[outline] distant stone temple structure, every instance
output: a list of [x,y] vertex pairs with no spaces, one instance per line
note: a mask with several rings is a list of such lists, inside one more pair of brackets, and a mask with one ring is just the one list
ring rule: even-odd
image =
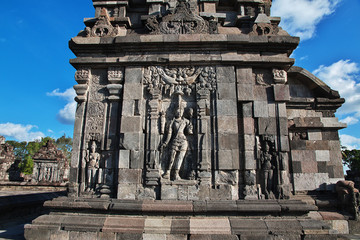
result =
[[32,177],[32,182],[39,183],[59,183],[68,181],[69,170],[69,166],[68,161],[66,157],[60,149],[59,151],[55,145],[54,145],[53,141],[49,140],[38,152],[34,154],[33,158],[34,162],[34,165]]
[[[216,0],[122,1],[93,0],[96,17],[85,19],[85,29],[70,41],[70,48],[77,57],[70,62],[76,69],[75,79],[78,84],[74,86],[77,104],[68,198],[47,203],[64,219],[51,225],[53,215],[41,217],[25,230],[27,238],[32,239],[37,230],[52,225],[51,234],[81,234],[86,229],[93,239],[100,238],[105,233],[118,239],[164,239],[175,234],[180,239],[198,239],[197,235],[221,235],[232,239],[253,234],[265,237],[272,234],[283,235],[285,221],[275,216],[294,216],[286,220],[300,224],[297,216],[304,216],[316,207],[294,199],[297,194],[315,191],[333,191],[335,182],[344,179],[338,130],[347,126],[335,118],[335,112],[344,102],[337,92],[306,70],[293,65],[295,60],[289,57],[299,44],[299,38],[291,36],[279,26],[280,18],[270,16],[271,0],[256,0],[220,1]],[[253,220],[230,217],[235,216],[274,216],[267,224],[261,217]],[[68,208],[80,209],[83,215],[75,217],[67,215]],[[299,226],[300,232],[290,230],[286,234],[304,235],[307,224]],[[119,215],[105,217],[110,213]],[[211,214],[222,218],[211,218]]]
[[0,137],[0,181],[8,181],[11,179],[11,175],[12,171],[11,172],[11,167],[15,160],[15,156],[13,151],[13,147],[6,143],[5,141],[5,137],[1,136]]

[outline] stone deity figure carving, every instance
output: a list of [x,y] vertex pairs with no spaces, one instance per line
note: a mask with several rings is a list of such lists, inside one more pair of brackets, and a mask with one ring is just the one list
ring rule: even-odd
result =
[[170,179],[171,170],[175,170],[175,180],[181,179],[180,174],[179,176],[179,171],[181,167],[186,153],[188,148],[188,141],[186,135],[193,135],[193,127],[191,122],[187,119],[183,117],[183,113],[184,109],[182,107],[178,107],[175,112],[175,116],[171,121],[168,127],[167,135],[165,140],[161,147],[163,149],[168,146],[170,151],[170,159],[167,169],[166,167],[164,173],[162,176],[166,179]]
[[262,152],[260,158],[263,175],[263,184],[264,182],[263,189],[266,198],[269,199],[275,199],[275,196],[273,191],[274,187],[274,168],[275,170],[274,161],[274,157],[275,157],[272,152],[271,149],[270,145],[268,141],[264,141],[263,146]]
[[92,141],[91,144],[90,151],[88,150],[85,158],[87,165],[87,186],[86,191],[95,191],[98,177],[99,173],[99,168],[100,154],[96,152],[97,146],[95,141]]

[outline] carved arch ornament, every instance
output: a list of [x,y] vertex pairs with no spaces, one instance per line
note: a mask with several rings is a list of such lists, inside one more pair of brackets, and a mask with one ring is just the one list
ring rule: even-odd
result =
[[160,18],[157,16],[151,17],[147,19],[146,26],[152,34],[193,34],[208,33],[213,34],[217,33],[217,22],[213,19],[208,21],[203,19],[202,17],[195,13],[196,11],[196,7],[192,6],[191,2],[188,2],[183,0],[178,2],[176,7],[174,13],[167,15],[164,17]]
[[202,90],[214,91],[216,88],[216,73],[214,67],[175,67],[171,68],[156,66],[151,66],[146,68],[144,74],[144,82],[150,94],[154,94],[156,93],[163,94],[169,96],[176,92],[184,94],[190,96],[195,87],[197,91]]

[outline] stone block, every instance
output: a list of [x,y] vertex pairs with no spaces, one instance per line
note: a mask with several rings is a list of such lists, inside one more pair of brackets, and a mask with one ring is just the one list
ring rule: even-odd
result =
[[321,130],[315,130],[309,129],[308,132],[308,140],[310,140],[317,141],[322,140],[322,134]]
[[72,231],[70,232],[69,233],[69,240],[83,240],[96,239],[97,237],[97,232],[87,232],[79,231],[81,232]]
[[234,149],[230,150],[219,150],[218,153],[219,165],[219,169],[224,170],[228,170],[239,169],[239,153],[238,149]]
[[137,233],[141,233],[145,230],[144,229],[145,218],[141,217],[137,217],[117,216],[111,216],[106,219],[103,229],[103,233],[133,233],[131,234]]
[[246,84],[254,84],[253,81],[253,76],[252,69],[250,68],[237,68],[236,71],[237,79],[237,83]]
[[329,177],[332,178],[342,178],[344,177],[343,166],[327,166],[327,172],[329,173]]
[[254,85],[248,84],[239,83],[236,85],[237,93],[237,97],[238,101],[250,101],[254,99],[253,86]]
[[237,116],[237,104],[236,100],[218,100],[217,103],[217,112],[218,116]]
[[133,169],[143,169],[144,165],[144,162],[143,151],[131,150],[130,153],[130,168]]
[[223,116],[219,117],[217,122],[218,128],[218,132],[221,133],[238,133],[238,128],[239,130],[238,123],[238,117],[236,116]]
[[245,166],[244,166],[246,170],[256,169],[256,161],[254,151],[245,151],[244,153],[245,159],[244,157]]
[[179,42],[199,42],[201,39],[199,34],[183,34],[179,35]]
[[244,137],[244,147],[245,151],[254,151],[255,149],[255,137],[254,135],[250,135],[246,134],[242,137]]
[[306,142],[306,149],[309,150],[329,150],[329,145],[328,141],[324,141],[318,140],[319,141],[313,140],[309,140],[307,141]]
[[136,99],[138,100],[143,98],[143,87],[141,83],[125,83],[124,86],[123,95],[123,99],[127,100]]
[[119,150],[119,168],[129,168],[130,160],[130,150]]
[[342,156],[341,151],[337,150],[339,151],[329,151],[330,158],[330,162],[327,164],[337,166],[342,166]]
[[317,173],[318,171],[317,166],[317,162],[313,161],[302,161],[301,163],[301,167],[302,173]]
[[339,140],[339,136],[338,131],[334,130],[328,130],[326,131],[322,131],[322,140],[337,140],[337,141]]
[[118,185],[118,194],[117,198],[120,199],[130,199],[135,200],[136,198],[137,184],[129,184],[123,183]]
[[143,236],[143,238],[141,239],[146,240],[167,240],[166,234],[150,234],[144,233]]
[[229,218],[232,230],[232,234],[237,235],[244,235],[242,234],[248,235],[262,232],[263,233],[267,233],[267,227],[264,220],[258,219],[243,219],[232,217]]
[[171,224],[172,220],[171,218],[155,217],[147,217],[145,220],[145,224],[144,233],[149,234],[170,234],[171,232]]
[[315,151],[316,161],[320,162],[323,161],[327,162],[330,161],[330,152],[327,150],[317,150]]
[[270,117],[274,117],[272,118],[276,117],[277,113],[276,115],[275,103],[268,103],[268,116]]
[[138,150],[143,148],[143,140],[142,133],[134,132],[123,132],[125,133],[121,133],[120,141],[120,145],[121,147],[122,148],[130,150]]
[[190,62],[190,53],[174,53],[172,54],[173,53],[169,54],[169,61],[172,62]]
[[329,178],[328,173],[294,173],[293,175],[294,181],[294,185],[295,191],[302,191],[321,190],[325,190],[326,184],[327,183],[329,182]]
[[217,78],[218,83],[234,83],[236,82],[235,77],[235,70],[233,66],[219,66],[216,68]]
[[319,173],[327,173],[327,162],[317,162],[317,168]]
[[141,117],[136,117],[137,116],[133,117],[123,117],[121,120],[121,125],[120,130],[122,133],[129,132],[133,132],[137,133],[142,132]]
[[41,239],[50,239],[51,234],[51,230],[49,229],[41,229],[35,228],[30,225],[25,225],[25,231],[24,235],[25,239],[32,240],[39,240],[39,236],[41,236]]
[[236,99],[236,84],[234,83],[218,83],[217,87],[218,89],[218,99],[223,100],[232,100]]
[[243,120],[243,134],[255,134],[255,130],[254,119],[255,118],[245,117],[241,120]]
[[301,162],[297,161],[293,161],[292,164],[293,173],[302,173]]
[[173,218],[171,224],[171,234],[190,234],[190,220],[189,218],[183,219],[179,219]]
[[268,103],[265,101],[254,101],[254,117],[257,118],[267,118],[269,117],[268,112]]
[[330,140],[329,142],[328,140],[329,146],[329,150],[332,151],[341,151],[341,146],[340,141],[336,140]]
[[267,134],[270,135],[275,135],[277,132],[276,123],[276,119],[274,118],[259,118],[258,121],[258,127],[259,135],[263,135]]
[[178,198],[178,188],[175,184],[174,186],[168,185],[162,185],[161,188],[161,199],[166,200],[177,200]]
[[287,114],[286,103],[278,103],[278,116],[281,117],[286,117],[287,119]]
[[221,150],[226,150],[239,149],[239,135],[237,134],[220,134],[220,133],[218,134],[219,148]]
[[289,219],[285,220],[269,219],[265,219],[266,226],[267,226],[269,231],[270,231],[274,234],[279,234],[290,233],[294,234],[295,233],[300,234],[298,235],[302,234],[302,227],[299,221],[297,220],[291,220]]
[[291,140],[290,143],[291,149],[296,150],[306,150],[306,141],[304,140],[299,139],[295,140]]
[[[253,92],[254,100],[257,101],[267,101],[269,97],[268,94],[267,88],[263,86],[255,85],[253,87]],[[272,87],[271,90],[272,92]]]
[[167,235],[166,238],[166,240],[188,240],[188,235],[186,234],[170,234],[172,235]]
[[296,161],[300,162],[305,161],[311,161],[316,162],[315,152],[310,150],[292,150],[291,153],[292,161]]
[[128,117],[133,116],[134,116],[135,102],[135,100],[123,100],[122,106],[122,110],[121,115],[124,116]]
[[253,102],[249,102],[245,103],[242,103],[242,117],[245,118],[253,118]]
[[325,222],[327,222],[332,225],[331,226],[332,230],[335,230],[331,233],[336,234],[349,234],[349,229],[348,222],[345,220],[329,220]]
[[283,117],[280,117],[279,120],[279,127],[278,125],[279,130],[279,134],[283,136],[286,135],[288,135],[288,119]]
[[274,97],[275,101],[279,102],[283,102],[291,100],[290,99],[290,94],[289,85],[278,85],[278,84],[273,86],[274,93]]
[[140,233],[117,233],[117,239],[115,240],[143,240],[143,236],[142,235],[144,234]]
[[140,169],[119,169],[118,174],[118,182],[119,184],[126,183],[140,184],[141,183],[142,175],[142,170]]
[[124,80],[125,78],[125,84],[132,84],[137,83],[137,84],[141,83],[142,79],[143,71],[142,72],[142,67],[126,67],[125,71],[125,75]]
[[202,234],[225,234],[229,235],[231,234],[231,230],[230,223],[228,218],[213,218],[209,217],[205,218],[197,217],[192,217],[190,220],[190,233],[191,235]]
[[290,151],[289,139],[288,136],[281,136],[280,139],[280,150],[282,151],[286,151],[286,152]]
[[192,235],[190,236],[190,240],[216,240],[220,239],[225,240],[238,240],[238,236],[234,235],[229,235],[211,234],[195,234],[197,235]]

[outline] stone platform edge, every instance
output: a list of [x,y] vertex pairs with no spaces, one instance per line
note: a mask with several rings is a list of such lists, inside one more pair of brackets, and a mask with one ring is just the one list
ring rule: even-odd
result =
[[232,215],[254,215],[258,216],[263,215],[285,216],[290,215],[304,215],[312,211],[318,211],[317,207],[298,200],[258,200],[254,201],[248,200],[225,200],[219,201],[213,200],[195,201],[155,200],[127,200],[105,199],[72,198],[66,197],[60,197],[50,201],[45,202],[44,207],[57,211],[71,211],[75,209],[84,212],[92,212],[108,214],[112,213],[117,214],[129,214],[133,213],[140,214],[159,214],[159,213],[171,215],[181,214],[200,215],[222,214],[226,213]]

